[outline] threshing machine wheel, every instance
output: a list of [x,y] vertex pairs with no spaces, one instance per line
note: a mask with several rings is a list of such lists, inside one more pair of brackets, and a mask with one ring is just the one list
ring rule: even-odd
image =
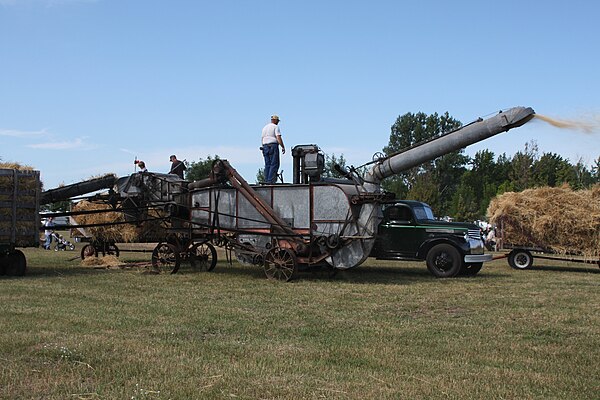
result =
[[297,262],[295,254],[289,249],[276,247],[271,249],[266,253],[264,261],[264,270],[267,278],[284,281],[288,281],[292,280],[296,273],[297,269]]
[[160,273],[168,273],[173,274],[177,272],[180,266],[180,257],[174,246],[170,244],[164,243],[159,243],[153,251],[152,256],[152,266],[154,271]]
[[189,254],[189,258],[192,268],[201,271],[211,271],[215,268],[217,261],[217,254],[215,249],[213,245],[207,242],[203,242],[194,244],[190,250]]

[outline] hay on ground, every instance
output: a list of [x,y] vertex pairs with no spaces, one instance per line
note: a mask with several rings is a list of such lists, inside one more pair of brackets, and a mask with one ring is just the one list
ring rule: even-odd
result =
[[574,191],[567,184],[560,187],[546,187],[526,190],[518,193],[508,192],[496,197],[491,201],[487,211],[487,215],[490,222],[502,230],[502,236],[505,244],[543,248],[562,254],[573,253],[593,258],[600,258],[600,185],[596,185],[589,190]]
[[103,257],[87,257],[81,261],[81,265],[86,266],[105,266],[109,267],[120,266],[126,264],[113,255],[107,255]]

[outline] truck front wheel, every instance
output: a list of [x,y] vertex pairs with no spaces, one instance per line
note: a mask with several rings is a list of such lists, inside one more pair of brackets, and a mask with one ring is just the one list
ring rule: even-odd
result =
[[462,265],[462,259],[459,251],[453,246],[449,244],[439,244],[432,247],[427,254],[426,261],[428,270],[435,276],[439,278],[454,277],[460,272]]

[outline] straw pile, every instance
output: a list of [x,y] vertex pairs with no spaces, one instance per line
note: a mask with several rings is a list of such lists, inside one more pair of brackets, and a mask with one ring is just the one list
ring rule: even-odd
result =
[[488,207],[487,214],[489,221],[503,230],[504,243],[509,244],[545,248],[561,254],[572,253],[583,255],[592,258],[598,258],[600,254],[600,185],[596,185],[590,190],[573,191],[567,184],[561,187],[529,189],[519,193],[508,192],[494,198]]
[[86,266],[100,266],[113,267],[125,265],[125,263],[119,260],[116,256],[112,255],[107,255],[103,257],[87,257],[81,261],[81,265]]
[[[0,208],[0,243],[4,244],[12,242],[13,222],[13,204],[16,203],[16,225],[14,226],[15,238],[15,246],[20,247],[37,246],[39,239],[39,231],[38,229],[36,196],[40,189],[39,174],[33,172],[33,168],[29,166],[16,163],[0,163],[0,169],[13,170],[17,170],[24,173],[18,173],[16,177],[17,183],[12,171],[5,171],[7,174],[0,175],[0,202],[4,204]],[[15,197],[15,182],[17,190]]]

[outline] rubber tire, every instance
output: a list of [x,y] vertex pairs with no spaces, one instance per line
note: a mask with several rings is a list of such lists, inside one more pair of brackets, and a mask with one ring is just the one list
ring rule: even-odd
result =
[[26,272],[26,259],[24,254],[20,250],[16,250],[6,256],[5,261],[6,269],[6,275],[13,276],[24,276]]
[[526,250],[512,250],[509,254],[508,258],[508,262],[511,268],[519,270],[523,270],[531,268],[533,265],[533,257],[531,253]]
[[469,264],[464,264],[462,269],[461,270],[461,275],[468,276],[473,276],[477,275],[482,268],[483,267],[483,263],[471,263]]
[[437,278],[447,278],[457,276],[461,271],[463,263],[461,253],[453,246],[449,244],[444,243],[433,246],[427,253],[426,262],[428,270]]
[[[194,244],[190,250],[189,255],[189,260],[192,268],[196,270],[207,271],[212,271],[215,267],[217,263],[217,255],[215,247],[211,244],[207,242],[202,243],[198,243]],[[199,259],[197,253],[198,249],[202,249],[202,255],[210,257],[210,264],[208,259]],[[204,251],[205,247],[209,252]]]

